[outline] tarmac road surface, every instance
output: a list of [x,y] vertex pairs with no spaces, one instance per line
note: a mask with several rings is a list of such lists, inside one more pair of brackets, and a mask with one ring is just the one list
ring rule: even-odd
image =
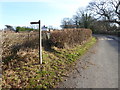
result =
[[98,42],[79,60],[78,61],[75,67],[75,71],[74,69],[69,75],[69,77],[66,77],[64,81],[59,83],[58,88],[118,88],[118,57],[120,50],[120,46],[119,42],[112,38],[102,35],[96,35],[98,39]]

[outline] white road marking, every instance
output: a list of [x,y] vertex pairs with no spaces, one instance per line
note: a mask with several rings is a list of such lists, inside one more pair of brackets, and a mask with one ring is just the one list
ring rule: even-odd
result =
[[99,40],[114,40],[111,38],[99,38]]

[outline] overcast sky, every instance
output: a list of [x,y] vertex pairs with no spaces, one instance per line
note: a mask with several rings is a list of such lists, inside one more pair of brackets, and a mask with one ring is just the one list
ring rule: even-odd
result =
[[85,8],[91,0],[28,0],[30,1],[24,0],[0,0],[0,28],[3,28],[7,23],[7,25],[18,26],[30,26],[30,22],[32,21],[36,21],[41,20],[41,24],[44,25],[48,26],[51,25],[54,27],[59,28],[61,23],[61,20],[66,17],[70,17],[71,18],[76,12],[78,8]]

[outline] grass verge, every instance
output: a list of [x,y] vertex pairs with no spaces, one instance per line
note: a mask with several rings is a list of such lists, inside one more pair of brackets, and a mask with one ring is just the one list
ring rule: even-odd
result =
[[[96,39],[94,37],[90,39],[87,42],[82,45],[77,46],[73,48],[67,49],[59,49],[61,48],[52,47],[52,50],[46,51],[43,48],[43,63],[41,66],[39,65],[38,54],[38,49],[30,49],[23,52],[22,50],[18,52],[16,57],[8,64],[3,66],[4,70],[3,75],[3,88],[55,88],[56,84],[61,81],[63,77],[67,76],[67,75],[69,71],[71,66],[73,66],[74,62],[80,58],[80,56],[82,56],[96,41]],[[40,68],[40,67],[42,67],[41,71]]]

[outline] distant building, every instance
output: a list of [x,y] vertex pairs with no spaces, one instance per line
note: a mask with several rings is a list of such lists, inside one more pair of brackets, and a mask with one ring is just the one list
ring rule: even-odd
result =
[[12,26],[8,25],[4,25],[8,28],[4,28],[4,31],[11,32],[15,32],[15,30]]
[[43,25],[41,29],[43,30],[41,31],[49,31],[48,26],[47,28],[44,24],[44,27]]

